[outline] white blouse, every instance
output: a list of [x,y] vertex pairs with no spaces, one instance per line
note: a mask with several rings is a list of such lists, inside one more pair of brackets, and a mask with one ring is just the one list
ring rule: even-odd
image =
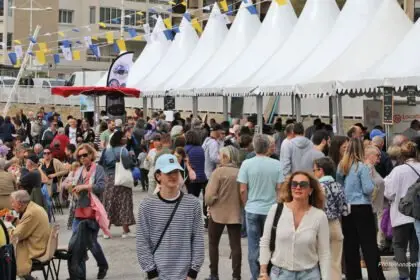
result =
[[314,207],[310,208],[303,217],[297,229],[295,231],[293,212],[284,204],[283,210],[277,227],[275,250],[272,254],[269,248],[271,230],[277,205],[272,206],[268,214],[264,227],[264,232],[260,242],[260,264],[267,264],[271,260],[272,264],[278,267],[291,271],[301,271],[311,269],[319,264],[320,268],[321,276],[323,280],[330,280],[330,252],[329,229],[328,220],[326,214],[321,210]]

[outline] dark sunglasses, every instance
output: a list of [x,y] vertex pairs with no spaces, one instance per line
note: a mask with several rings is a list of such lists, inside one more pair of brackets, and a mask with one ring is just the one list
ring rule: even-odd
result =
[[48,155],[52,153],[50,152],[43,152],[44,155]]
[[305,181],[298,182],[296,181],[292,181],[291,183],[291,187],[293,188],[297,188],[299,186],[302,188],[309,188],[310,184],[309,182]]
[[84,154],[80,154],[79,153],[78,158],[85,158],[89,156],[89,154],[87,153],[82,153]]

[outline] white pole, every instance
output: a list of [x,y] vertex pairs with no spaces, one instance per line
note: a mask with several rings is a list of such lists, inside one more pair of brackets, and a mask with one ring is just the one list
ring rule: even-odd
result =
[[7,50],[8,48],[7,44],[8,42],[7,37],[8,39],[8,15],[9,5],[8,0],[6,1],[4,1],[4,14],[3,19],[4,17],[3,24],[3,37],[2,35],[3,41],[3,64],[6,64],[8,60],[7,58],[8,56]]
[[121,0],[121,11],[120,28],[120,38],[121,40],[124,39],[124,32],[125,16],[125,9],[124,5],[125,0]]
[[[3,117],[7,116],[7,115],[10,105],[12,95],[16,92],[17,88],[18,88],[19,82],[22,76],[29,58],[32,55],[28,54],[32,51],[34,45],[32,41],[31,41],[27,50],[19,71],[15,82],[13,86],[13,87],[9,93],[6,104],[3,110]],[[34,37],[35,41],[39,33],[40,27],[38,24],[33,35],[33,39]]]
[[[32,34],[33,30],[32,31],[33,27],[33,0],[30,0],[30,15],[29,30],[29,34]],[[32,70],[32,56],[30,56],[29,61],[31,72]]]

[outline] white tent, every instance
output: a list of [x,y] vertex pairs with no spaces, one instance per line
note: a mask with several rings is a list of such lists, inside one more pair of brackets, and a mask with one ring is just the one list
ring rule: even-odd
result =
[[215,3],[205,28],[196,47],[187,60],[165,84],[164,89],[166,90],[177,89],[197,74],[205,65],[214,54],[223,42],[228,32],[225,19],[221,13],[217,3]]
[[297,68],[313,51],[329,33],[336,20],[339,13],[339,8],[334,0],[308,0],[293,32],[283,46],[277,52],[254,76],[247,85],[253,87],[271,84],[275,80],[285,77]]
[[319,45],[309,57],[290,75],[282,80],[282,78],[273,82],[273,86],[266,90],[270,92],[277,91],[284,93],[289,93],[293,91],[295,83],[304,82],[316,76],[339,57],[365,29],[370,23],[374,15],[380,6],[382,0],[348,0],[340,13],[334,26],[329,34]]
[[107,73],[103,75],[100,79],[95,85],[96,86],[107,86],[107,83],[108,73]]
[[257,34],[250,45],[243,53],[213,84],[213,88],[218,88],[227,87],[226,91],[229,92],[229,87],[238,86],[245,82],[269,60],[273,55],[285,42],[291,33],[297,21],[297,17],[291,4],[288,0],[286,5],[280,5],[275,1],[272,2],[265,18]]
[[397,2],[396,0],[385,0],[367,28],[365,28],[363,33],[358,36],[342,55],[327,67],[317,76],[302,83],[297,85],[295,89],[298,94],[312,94],[327,93],[334,94],[337,90],[341,91],[345,82],[355,77],[369,69],[387,55],[389,55],[403,39],[412,26],[412,22],[408,18]]
[[194,49],[196,47],[198,40],[198,35],[187,18],[183,16],[179,29],[179,33],[176,34],[174,41],[165,55],[151,73],[142,81],[136,83],[135,87],[141,90],[144,94],[144,96],[151,95],[156,91],[163,90],[164,83],[177,71]]
[[148,42],[138,58],[133,65],[130,71],[127,82],[127,87],[133,87],[145,78],[154,68],[159,62],[168,50],[172,42],[166,39],[166,37],[163,32],[165,28],[162,18],[159,16],[156,23],[154,28],[151,34]]
[[234,21],[222,45],[218,50],[197,75],[192,78],[179,89],[178,93],[182,95],[191,95],[194,89],[194,94],[204,94],[206,91],[218,77],[222,73],[239,57],[250,43],[258,31],[261,24],[257,15],[249,12],[247,8],[251,3],[242,2]]

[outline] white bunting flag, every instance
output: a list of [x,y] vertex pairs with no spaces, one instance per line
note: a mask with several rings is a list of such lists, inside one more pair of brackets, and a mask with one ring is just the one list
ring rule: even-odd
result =
[[92,40],[91,36],[85,36],[84,39],[87,49],[88,47],[89,49],[92,44]]
[[230,24],[231,22],[231,21],[228,16],[229,15],[223,14],[221,15],[224,17],[225,21],[226,24]]
[[15,45],[14,48],[16,55],[19,58],[23,58],[23,50],[21,45]]
[[68,61],[72,61],[73,60],[71,48],[67,47],[67,48],[63,46],[60,46],[63,54],[64,59]]
[[143,24],[143,28],[146,35],[150,34],[151,30],[150,25],[148,24]]

